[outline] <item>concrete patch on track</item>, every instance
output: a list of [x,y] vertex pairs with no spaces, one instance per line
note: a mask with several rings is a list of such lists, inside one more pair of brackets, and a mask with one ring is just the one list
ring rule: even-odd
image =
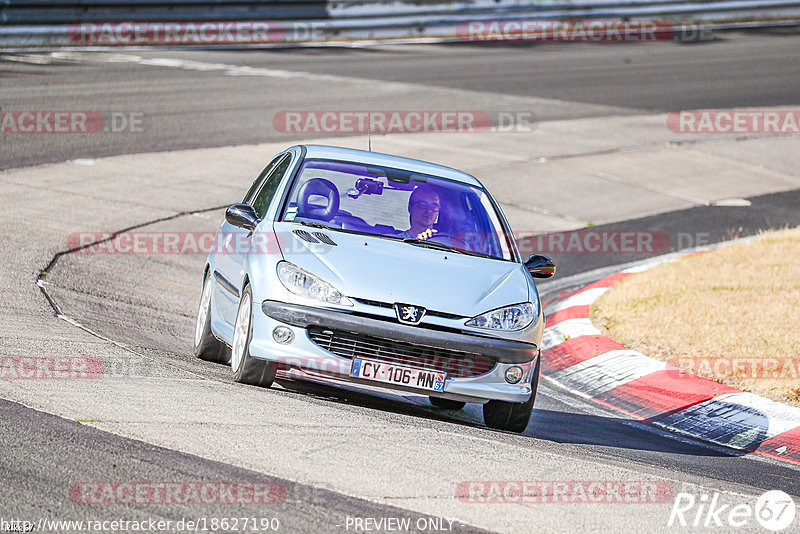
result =
[[[596,503],[581,508],[561,501],[544,514],[539,503],[469,503],[457,498],[456,487],[469,480],[519,480],[521,475],[532,480],[665,481],[662,476],[636,466],[563,455],[559,447],[543,442],[532,453],[530,436],[512,436],[481,429],[479,412],[471,408],[449,421],[413,404],[400,411],[369,409],[370,402],[354,403],[351,395],[321,390],[301,395],[290,385],[267,390],[230,384],[226,368],[195,360],[189,353],[204,255],[70,254],[61,258],[46,278],[47,289],[68,317],[117,342],[112,343],[55,318],[34,283],[39,270],[65,247],[71,233],[113,231],[146,221],[238,201],[250,182],[283,143],[105,158],[90,166],[67,163],[6,171],[0,174],[0,189],[14,207],[0,215],[4,224],[2,281],[9,303],[0,313],[4,350],[13,356],[86,356],[98,359],[115,371],[93,380],[0,380],[1,396],[69,419],[91,420],[90,425],[116,434],[374,501],[505,532],[527,531],[534,520],[545,531],[613,530],[621,524],[635,531],[665,531],[670,506],[667,502],[614,505],[613,513],[599,513]],[[567,230],[585,225],[589,201],[581,200],[583,183],[601,180],[577,170],[580,180],[547,165],[552,157],[562,162],[579,153],[603,151],[602,155],[581,157],[625,160],[628,153],[618,149],[651,143],[661,147],[669,135],[660,131],[643,138],[649,125],[664,117],[624,118],[629,128],[620,128],[619,119],[549,122],[530,134],[387,135],[373,139],[373,148],[412,157],[420,156],[473,171],[509,207],[514,228]],[[604,200],[619,208],[603,215],[608,222],[693,204],[648,190],[624,175],[625,189],[610,187]],[[215,231],[221,212],[185,216],[147,227],[154,231]],[[772,171],[753,178],[749,195],[800,186],[800,177]],[[710,179],[700,194],[707,202],[727,196],[727,182]],[[644,210],[629,199],[631,190],[659,198]],[[515,165],[548,168],[526,182],[523,172],[508,171]],[[330,142],[364,148],[367,140],[362,136]],[[676,490],[697,487],[680,480],[666,480]],[[669,148],[680,161],[686,148]],[[639,148],[636,156],[644,159],[649,148]],[[741,165],[720,157],[720,165]],[[616,128],[614,135],[602,135],[608,128]],[[483,146],[479,159],[472,151]]]

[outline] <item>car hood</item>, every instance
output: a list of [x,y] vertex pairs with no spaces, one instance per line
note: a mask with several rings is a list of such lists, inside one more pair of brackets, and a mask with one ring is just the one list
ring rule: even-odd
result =
[[[340,291],[349,297],[392,303],[398,302],[417,305],[432,310],[466,316],[474,316],[503,306],[527,301],[529,297],[527,274],[522,264],[425,248],[398,241],[370,236],[300,227],[292,223],[275,223],[275,230],[285,259],[334,285]],[[335,246],[322,243],[311,244],[295,234],[295,230],[304,230],[311,234],[321,232],[336,242]]]

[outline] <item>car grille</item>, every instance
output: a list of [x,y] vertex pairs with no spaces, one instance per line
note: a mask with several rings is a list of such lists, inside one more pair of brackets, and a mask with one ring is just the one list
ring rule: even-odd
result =
[[[426,310],[426,316],[433,316],[448,319],[465,319],[468,317],[460,315],[444,312],[432,310]],[[394,304],[359,298],[354,298],[357,302],[372,306],[390,309],[394,309]]]
[[338,356],[349,359],[356,357],[410,366],[427,370],[447,373],[451,377],[471,377],[483,374],[491,370],[495,365],[493,361],[481,355],[446,349],[427,347],[359,334],[320,328],[308,328],[308,334],[312,341],[322,348]]

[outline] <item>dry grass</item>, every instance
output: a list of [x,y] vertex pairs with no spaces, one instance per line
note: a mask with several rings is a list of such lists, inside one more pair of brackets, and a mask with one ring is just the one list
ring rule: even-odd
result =
[[779,401],[800,406],[800,227],[792,230],[765,232],[760,239],[745,243],[737,243],[706,254],[685,258],[627,278],[598,300],[592,308],[591,317],[595,325],[615,340],[645,354],[726,384]]

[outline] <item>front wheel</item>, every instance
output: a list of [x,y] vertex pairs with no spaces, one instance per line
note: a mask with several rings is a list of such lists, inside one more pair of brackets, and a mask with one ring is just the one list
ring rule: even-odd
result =
[[539,365],[541,354],[539,354],[533,373],[531,380],[531,396],[529,400],[523,403],[516,403],[494,400],[492,400],[483,405],[483,410],[484,420],[487,426],[491,428],[519,433],[524,432],[528,425],[532,412],[538,386],[539,372]]
[[253,336],[252,313],[252,292],[248,284],[243,291],[235,322],[233,344],[230,359],[234,382],[265,387],[270,387],[274,381],[276,368],[274,362],[253,358],[250,354],[249,347]]
[[230,349],[213,335],[211,328],[211,302],[212,286],[210,273],[206,273],[204,280],[196,324],[194,344],[194,353],[197,358],[207,361],[222,363],[227,363],[230,358]]

